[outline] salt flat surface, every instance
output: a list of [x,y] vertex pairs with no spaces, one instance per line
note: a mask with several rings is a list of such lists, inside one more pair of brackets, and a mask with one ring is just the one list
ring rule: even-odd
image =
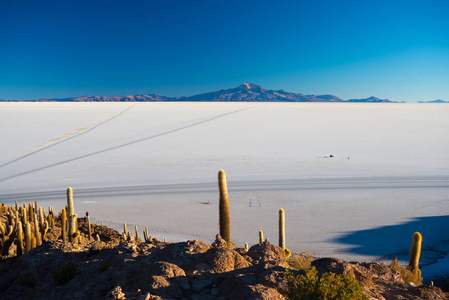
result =
[[286,246],[295,252],[307,251],[348,260],[389,260],[395,256],[407,262],[413,232],[420,231],[423,235],[423,272],[425,279],[448,270],[449,229],[449,105],[436,104],[344,103],[0,103],[0,201],[5,203],[39,201],[41,205],[50,205],[59,210],[65,205],[65,190],[69,185],[74,188],[76,210],[82,215],[87,210],[94,219],[121,230],[121,222],[149,227],[153,236],[174,240],[199,239],[210,242],[218,231],[218,201],[217,172],[222,168],[226,171],[230,198],[233,241],[240,245],[257,243],[260,229],[272,243],[277,243],[278,208],[286,209]]

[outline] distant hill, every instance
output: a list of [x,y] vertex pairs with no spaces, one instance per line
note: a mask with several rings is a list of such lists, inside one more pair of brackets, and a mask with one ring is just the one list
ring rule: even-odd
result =
[[352,99],[346,101],[348,102],[379,102],[393,102],[387,99],[381,99],[373,96],[365,99]]
[[431,101],[420,101],[417,103],[449,103],[449,101],[446,101],[439,99]]
[[104,97],[106,96],[88,96],[65,98],[57,98],[30,100],[16,100],[0,99],[1,102],[87,102],[152,102],[189,101],[198,102],[202,101],[207,102],[393,102],[386,99],[381,99],[374,97],[363,99],[351,99],[346,101],[334,95],[306,95],[298,93],[287,92],[283,90],[267,90],[260,86],[250,83],[245,83],[235,88],[205,93],[191,96],[175,97],[171,97],[155,94],[151,94],[128,96]]

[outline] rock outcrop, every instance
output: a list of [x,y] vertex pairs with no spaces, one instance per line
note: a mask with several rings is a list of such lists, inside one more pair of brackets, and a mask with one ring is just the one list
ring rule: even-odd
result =
[[[267,242],[253,246],[247,251],[243,249],[232,249],[225,247],[218,235],[213,247],[199,240],[176,243],[163,242],[151,237],[149,242],[119,241],[120,234],[114,230],[101,226],[100,241],[87,241],[75,246],[58,240],[49,240],[41,246],[33,249],[19,257],[12,256],[4,257],[0,263],[0,299],[197,299],[285,299],[287,292],[287,281],[284,277],[285,270],[289,269],[298,274],[304,271],[297,269],[293,260],[286,257],[283,249]],[[424,285],[416,287],[404,282],[398,272],[385,265],[377,263],[349,263],[338,259],[322,258],[311,262],[321,275],[326,272],[351,275],[363,286],[365,294],[374,299],[448,299],[449,295],[437,287]]]

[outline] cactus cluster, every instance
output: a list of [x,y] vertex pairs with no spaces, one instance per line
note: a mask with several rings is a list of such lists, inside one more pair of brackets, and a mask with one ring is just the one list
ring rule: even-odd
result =
[[[66,208],[62,209],[57,218],[53,209],[50,205],[47,211],[43,208],[38,206],[37,201],[19,206],[17,201],[12,205],[6,206],[3,202],[0,207],[0,214],[6,215],[7,220],[0,223],[0,253],[2,256],[15,255],[20,256],[45,243],[49,240],[60,238],[64,243],[69,241],[75,244],[81,242],[81,234],[78,228],[78,224],[77,215],[74,211],[73,196],[73,189],[67,188],[67,204]],[[61,235],[59,236],[59,230],[55,227],[60,227],[61,231]]]
[[0,222],[0,252],[2,256],[15,255],[20,256],[30,251],[35,247],[39,246],[53,236],[52,232],[54,232],[54,214],[53,209],[49,207],[47,216],[45,213],[45,209],[38,207],[37,200],[34,203],[24,204],[21,207],[16,200],[15,204],[7,206],[3,203],[1,204],[0,213],[6,215],[8,221]]

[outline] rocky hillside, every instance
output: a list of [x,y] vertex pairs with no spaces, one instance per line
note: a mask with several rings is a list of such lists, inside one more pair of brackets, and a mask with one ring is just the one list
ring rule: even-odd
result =
[[[302,274],[292,257],[287,258],[284,250],[267,242],[255,245],[247,249],[231,249],[225,246],[225,242],[218,236],[212,246],[197,240],[176,243],[164,242],[148,236],[146,242],[137,241],[132,238],[124,241],[120,233],[104,226],[92,225],[94,234],[100,240],[88,239],[87,223],[82,219],[78,219],[81,243],[77,244],[62,241],[58,238],[61,232],[58,227],[49,231],[54,236],[43,244],[18,257],[13,254],[15,250],[13,244],[9,256],[4,256],[0,264],[0,299],[197,299],[285,299],[287,291],[287,282],[284,276],[285,270],[289,269],[298,274]],[[398,271],[380,263],[350,263],[329,257],[312,261],[319,273],[331,272],[353,276],[363,287],[364,293],[372,299],[448,299],[449,295],[435,286],[423,285],[416,287],[403,281]],[[7,220],[3,214],[2,221]]]

